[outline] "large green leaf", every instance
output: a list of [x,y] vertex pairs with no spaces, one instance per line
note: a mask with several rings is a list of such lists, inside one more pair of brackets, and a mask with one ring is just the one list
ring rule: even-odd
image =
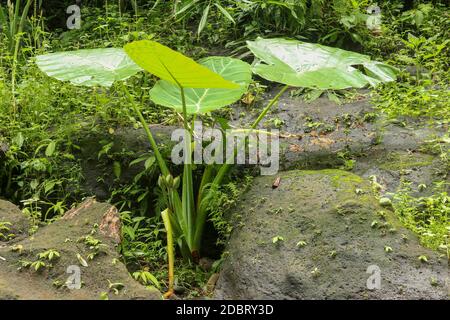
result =
[[[248,85],[251,82],[252,74],[250,65],[240,60],[227,57],[210,57],[199,61],[200,64],[206,67],[224,78],[240,85],[237,89],[197,88],[191,88],[185,89],[186,107],[188,113],[191,114],[203,113],[211,111],[233,103],[239,99],[247,90]],[[160,80],[150,91],[151,100],[157,104],[172,108],[180,112],[183,111],[180,93],[180,88],[176,85],[164,80]]]
[[381,82],[392,81],[396,79],[396,69],[385,64],[371,60],[368,56],[336,48],[315,44],[278,38],[274,39],[265,39],[259,38],[254,41],[247,41],[248,47],[258,59],[253,68],[253,72],[268,80],[298,87],[306,87],[320,89],[343,89],[353,87],[360,88],[369,84],[373,86]]
[[219,75],[182,54],[156,42],[148,40],[140,40],[125,45],[124,49],[134,62],[147,71],[162,79],[185,88],[223,88],[232,89],[239,88],[239,85],[224,79]]
[[139,66],[134,63],[121,48],[104,48],[102,49],[85,49],[74,51],[60,52],[36,56],[36,62],[39,68],[48,75],[62,81],[69,81],[75,85],[98,86],[110,87],[114,81],[123,80],[142,70]]

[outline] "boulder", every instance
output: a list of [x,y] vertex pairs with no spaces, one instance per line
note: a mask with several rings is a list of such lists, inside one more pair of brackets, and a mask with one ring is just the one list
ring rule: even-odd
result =
[[[161,294],[155,289],[148,289],[132,279],[125,266],[120,262],[116,246],[120,241],[121,230],[120,219],[116,208],[108,204],[96,202],[93,198],[89,198],[79,206],[69,211],[61,218],[52,224],[42,227],[33,235],[20,241],[6,243],[0,246],[0,299],[43,299],[47,300],[62,299],[98,299],[102,298],[117,299],[161,299]],[[0,206],[0,217],[6,216],[9,210],[20,212],[10,204],[5,209],[4,205]],[[45,264],[39,266],[38,260]],[[53,251],[52,258],[48,253]]]
[[[357,160],[365,157],[366,153],[384,153],[385,156],[392,152],[403,151],[417,151],[427,140],[446,134],[446,128],[429,127],[423,124],[417,126],[412,122],[411,127],[406,127],[402,124],[387,120],[376,110],[371,102],[367,90],[359,90],[357,98],[352,101],[342,101],[341,105],[325,97],[321,97],[311,102],[306,102],[300,97],[293,97],[286,93],[281,97],[279,101],[260,123],[259,128],[270,129],[278,128],[280,132],[280,166],[281,170],[339,168],[344,166],[344,157],[350,157]],[[270,92],[254,108],[246,107],[236,107],[231,122],[235,127],[248,127],[258,116],[266,102],[275,95],[276,89]],[[278,119],[278,125],[274,125],[274,119]]]
[[[368,182],[356,175],[345,171],[328,169],[317,171],[291,171],[279,173],[280,185],[273,189],[274,176],[263,176],[255,179],[254,184],[238,203],[229,215],[234,227],[227,249],[228,255],[225,259],[215,291],[214,296],[219,299],[446,299],[448,295],[448,261],[446,255],[422,247],[413,233],[403,227],[388,208],[381,207]],[[380,276],[380,287],[375,279]]]

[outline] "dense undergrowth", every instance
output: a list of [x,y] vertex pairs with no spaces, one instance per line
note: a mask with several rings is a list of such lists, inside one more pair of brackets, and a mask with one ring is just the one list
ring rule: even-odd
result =
[[[131,1],[133,5],[120,1],[106,5],[98,1],[82,7],[82,29],[68,31],[61,22],[64,9],[58,12],[50,1],[41,8],[33,0],[27,16],[13,15],[2,5],[0,44],[0,196],[17,203],[34,222],[35,227],[51,222],[89,194],[83,187],[80,139],[88,132],[97,132],[105,136],[97,159],[113,164],[114,171],[104,174],[115,178],[109,187],[110,202],[118,206],[122,213],[124,240],[120,248],[122,255],[137,279],[148,285],[163,285],[167,276],[164,226],[157,210],[161,195],[155,187],[158,173],[154,165],[144,166],[131,182],[125,183],[119,179],[124,168],[147,153],[131,154],[125,150],[112,150],[113,135],[119,127],[141,127],[125,96],[114,86],[110,89],[76,87],[47,77],[38,70],[33,57],[38,54],[84,48],[121,47],[130,41],[146,39],[158,41],[195,58],[211,55],[232,55],[247,60],[250,54],[244,42],[259,37],[281,36],[354,50],[388,62],[401,70],[400,81],[380,85],[374,92],[373,100],[381,113],[406,124],[417,119],[448,129],[450,116],[449,97],[449,8],[438,1],[418,1],[412,8],[405,8],[402,1],[391,1],[380,4],[383,19],[381,29],[371,31],[366,27],[367,8],[375,3],[371,1],[336,0],[332,1],[235,1],[217,0],[212,1]],[[396,211],[407,226],[420,235],[424,244],[435,249],[448,243],[448,220],[449,201],[444,181],[440,191],[429,197],[416,199],[401,191],[397,196]],[[210,229],[221,247],[231,229],[222,216],[225,208],[232,205],[250,178],[234,178],[219,191],[211,205]],[[176,113],[155,105],[150,100],[147,92],[154,84],[155,78],[136,75],[127,83],[131,94],[144,107],[144,117],[149,123],[170,125],[180,123]],[[190,296],[201,295],[209,274],[217,269],[219,263],[203,268],[187,264],[180,259],[176,270],[177,286],[188,290]],[[432,147],[448,164],[448,152],[438,140]],[[258,82],[251,86],[254,95],[263,88]],[[157,280],[149,276],[145,272],[153,274]]]

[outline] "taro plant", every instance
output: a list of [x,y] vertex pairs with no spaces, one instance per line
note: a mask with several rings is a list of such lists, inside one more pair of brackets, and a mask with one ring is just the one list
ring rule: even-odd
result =
[[[110,87],[115,81],[126,79],[143,68],[161,79],[152,90],[151,97],[156,102],[173,108],[181,113],[185,130],[185,156],[182,184],[179,177],[173,177],[165,160],[161,154],[150,130],[137,104],[124,83],[121,88],[128,97],[144,128],[155,155],[156,161],[162,173],[158,183],[166,197],[167,209],[161,213],[167,231],[169,264],[169,290],[167,296],[172,293],[173,279],[173,237],[179,246],[184,257],[198,260],[202,235],[207,213],[208,203],[205,199],[209,193],[203,193],[214,176],[212,168],[207,168],[200,184],[200,189],[195,193],[192,168],[192,132],[189,117],[214,110],[234,102],[239,99],[246,90],[251,80],[251,70],[248,64],[239,60],[225,57],[211,57],[203,60],[198,63],[189,58],[158,43],[151,41],[139,41],[125,45],[125,51],[121,49],[95,49],[49,54],[37,57],[37,65],[50,76],[60,80],[66,80],[78,85]],[[177,191],[181,183],[181,196]]]
[[[251,80],[252,69],[246,62],[226,57],[210,57],[197,62],[165,46],[153,41],[144,40],[129,43],[123,49],[93,49],[49,54],[37,57],[37,65],[50,76],[60,80],[66,80],[78,85],[110,87],[115,81],[121,81],[144,69],[160,79],[150,91],[150,97],[157,104],[175,109],[180,115],[185,130],[183,155],[184,159],[182,178],[173,176],[166,161],[162,156],[138,105],[124,83],[120,87],[129,100],[145,131],[152,148],[161,173],[158,183],[166,200],[167,208],[161,213],[167,233],[169,268],[169,289],[165,296],[170,296],[173,292],[173,242],[177,243],[183,256],[194,261],[199,260],[203,230],[214,193],[228,174],[231,164],[211,164],[206,166],[199,182],[195,184],[192,165],[193,139],[192,122],[203,114],[233,103],[245,93]],[[281,39],[266,40],[258,39],[247,44],[258,60],[253,67],[253,72],[269,80],[285,84],[281,90],[265,107],[251,126],[251,130],[255,130],[263,118],[289,86],[297,86],[327,89],[340,89],[350,87],[362,87],[368,84],[374,84],[392,79],[393,71],[389,66],[371,61],[368,57],[342,50]],[[362,65],[366,69],[367,75],[354,67]]]

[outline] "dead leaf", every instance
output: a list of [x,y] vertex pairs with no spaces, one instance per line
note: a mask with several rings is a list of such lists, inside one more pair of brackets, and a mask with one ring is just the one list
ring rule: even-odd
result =
[[281,182],[281,177],[278,176],[273,183],[272,188],[273,189],[274,189],[278,188]]
[[254,101],[255,100],[255,96],[250,93],[246,93],[241,100],[243,103],[247,105],[251,105]]
[[304,151],[303,147],[297,144],[290,144],[289,147],[289,151],[297,153],[303,152]]
[[318,137],[318,138],[311,140],[311,144],[326,148],[330,148],[331,145],[335,143],[335,141],[329,138],[323,137]]

